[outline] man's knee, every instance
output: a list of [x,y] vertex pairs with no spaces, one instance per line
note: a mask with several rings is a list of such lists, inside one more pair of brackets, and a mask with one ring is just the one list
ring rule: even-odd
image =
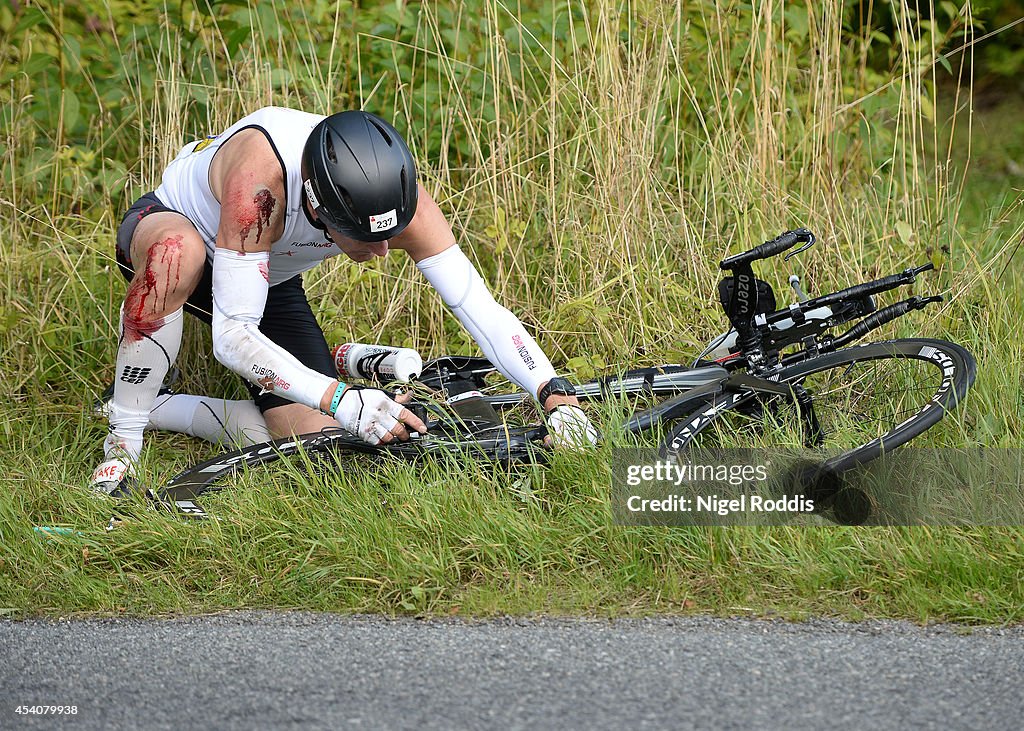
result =
[[150,327],[162,318],[181,308],[200,280],[206,260],[205,246],[197,232],[186,219],[175,213],[158,213],[146,218],[139,225],[132,239],[132,259],[136,268],[125,300],[124,315],[125,321],[143,329]]

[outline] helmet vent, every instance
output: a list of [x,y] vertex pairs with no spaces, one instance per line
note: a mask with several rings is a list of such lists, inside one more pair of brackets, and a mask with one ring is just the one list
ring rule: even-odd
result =
[[332,135],[328,134],[326,136],[326,153],[328,158],[333,164],[337,164],[338,160],[336,154],[332,137]]
[[351,215],[356,218],[359,218],[356,205],[353,199],[347,190],[343,187],[338,186],[338,191],[345,204],[348,208]]
[[407,175],[406,168],[403,166],[400,174],[401,178],[402,206],[403,211],[408,208],[407,181]]
[[389,147],[393,146],[393,142],[390,136],[382,126],[376,122],[371,120],[371,122],[381,135]]

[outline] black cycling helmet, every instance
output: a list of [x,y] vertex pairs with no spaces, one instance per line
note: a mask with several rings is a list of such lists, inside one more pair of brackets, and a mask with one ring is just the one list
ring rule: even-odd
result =
[[346,111],[328,116],[314,127],[308,138],[303,151],[301,172],[305,194],[318,217],[329,227],[355,240],[373,242],[391,238],[403,231],[412,219],[417,205],[417,189],[415,164],[409,149],[397,130],[381,118],[363,111]]

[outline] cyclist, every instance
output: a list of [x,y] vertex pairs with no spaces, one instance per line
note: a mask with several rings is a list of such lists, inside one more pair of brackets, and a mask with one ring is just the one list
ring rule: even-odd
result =
[[[571,384],[560,377],[517,317],[497,303],[458,243],[437,204],[418,183],[413,158],[401,135],[385,120],[360,110],[324,116],[269,106],[239,120],[221,134],[188,144],[165,170],[159,187],[133,203],[117,231],[117,261],[130,283],[121,311],[114,390],[109,406],[109,432],[103,443],[104,460],[93,473],[92,486],[99,492],[117,496],[132,488],[131,474],[164,379],[178,357],[184,309],[211,325],[215,358],[245,379],[257,409],[235,409],[235,428],[275,437],[312,432],[339,425],[373,444],[408,439],[411,431],[425,432],[424,422],[381,390],[353,386],[339,381],[328,347],[303,290],[301,274],[327,258],[343,253],[357,263],[385,256],[391,248],[404,250],[499,370],[538,399],[546,414],[555,445],[594,443],[597,435],[575,398]],[[178,419],[188,431],[189,418]]]

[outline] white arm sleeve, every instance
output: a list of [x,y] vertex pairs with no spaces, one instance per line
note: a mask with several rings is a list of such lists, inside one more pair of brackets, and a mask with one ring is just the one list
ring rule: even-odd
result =
[[286,399],[317,409],[324,393],[336,380],[303,366],[291,354],[271,341],[258,330],[265,308],[269,289],[268,278],[269,252],[242,253],[216,248],[213,265],[213,300],[212,327],[214,354],[218,361],[247,380]]
[[417,266],[475,340],[488,358],[504,376],[524,389],[535,399],[541,385],[557,375],[551,363],[515,315],[497,303],[474,266],[456,244],[444,251],[420,261]]

